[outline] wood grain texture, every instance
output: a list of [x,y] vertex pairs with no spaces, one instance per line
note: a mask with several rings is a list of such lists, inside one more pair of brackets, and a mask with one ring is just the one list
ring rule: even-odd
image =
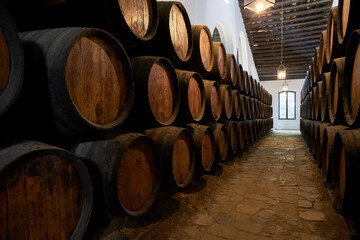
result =
[[[82,187],[80,179],[72,168],[71,164],[56,156],[50,155],[44,155],[22,160],[13,164],[7,169],[0,174],[0,182],[4,184],[0,190],[0,200],[7,200],[2,202],[0,209],[0,216],[7,216],[0,221],[0,229],[5,229],[7,224],[8,232],[4,231],[0,235],[6,239],[69,239],[78,221],[82,207],[83,195]],[[73,187],[81,199],[74,204],[73,191]]]
[[232,110],[234,117],[234,118],[239,119],[241,115],[241,104],[240,95],[238,90],[232,90],[232,98],[233,112]]
[[118,196],[121,203],[127,210],[135,211],[141,208],[149,199],[154,190],[154,186],[156,179],[156,159],[153,150],[149,144],[143,140],[139,139],[133,142],[127,149],[122,157],[118,170],[117,186],[118,190]]
[[200,34],[200,54],[202,63],[206,70],[210,71],[212,67],[212,63],[213,51],[211,44],[212,38],[211,40],[211,36],[209,36],[207,31],[205,29],[201,29]]
[[169,22],[169,27],[171,40],[175,51],[178,56],[181,60],[185,60],[188,54],[189,50],[190,43],[189,42],[188,30],[185,21],[184,17],[179,7],[174,4],[171,9],[170,11]]
[[134,34],[139,37],[142,38],[146,36],[153,20],[152,18],[151,5],[152,3],[148,0],[117,0],[121,11],[126,23]]
[[10,74],[10,54],[9,50],[8,45],[1,27],[0,28],[0,95],[2,94],[6,87],[8,83]]
[[95,36],[88,36],[80,39],[76,42],[70,51],[66,67],[66,80],[70,97],[82,115],[88,120],[96,124],[107,124],[113,122],[118,116],[125,104],[127,93],[127,78],[121,58],[117,50],[102,38]]
[[[355,119],[358,113],[360,104],[360,99],[359,95],[360,87],[360,44],[358,44],[356,48],[356,51],[354,56],[353,65],[351,76],[351,82],[350,86],[351,90],[350,95],[351,103],[351,107],[352,119]],[[346,97],[350,97],[348,96],[343,96]]]
[[175,95],[173,81],[169,72],[167,68],[164,64],[158,62],[154,64],[151,70],[149,75],[148,86],[148,95],[150,107],[153,114],[156,119],[161,123],[167,122],[171,117],[173,113],[175,106]]
[[189,82],[188,89],[188,103],[191,115],[192,115],[193,119],[198,119],[202,109],[202,95],[200,87],[197,81],[194,77],[192,77]]
[[350,8],[351,0],[344,0],[343,3],[342,7],[341,20],[342,32],[341,34],[343,38],[345,37],[347,30],[349,19],[350,12]]
[[178,138],[175,142],[172,155],[172,168],[175,181],[179,184],[183,183],[186,179],[188,175],[190,168],[191,150],[189,140],[186,134],[182,132],[181,131]]
[[204,169],[209,169],[210,165],[212,165],[213,159],[213,151],[214,143],[211,136],[210,130],[208,129],[204,134],[201,146],[201,156],[202,164]]
[[221,77],[224,78],[226,74],[226,52],[224,47],[221,43],[219,46],[218,44],[217,55],[217,59],[214,60],[217,60],[218,68],[219,72]]
[[221,107],[219,106],[220,102],[220,96],[218,92],[218,90],[214,85],[211,90],[211,109],[214,119],[219,119],[221,110]]

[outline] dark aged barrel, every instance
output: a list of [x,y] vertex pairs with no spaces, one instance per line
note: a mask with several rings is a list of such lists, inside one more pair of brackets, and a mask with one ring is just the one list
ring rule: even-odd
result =
[[356,0],[339,0],[338,7],[337,33],[339,41],[339,43],[345,46],[347,46],[348,42],[353,31],[360,28],[360,23],[358,20],[358,11],[360,7],[360,2]]
[[225,126],[227,130],[228,139],[229,145],[229,153],[233,153],[230,155],[233,155],[237,152],[239,143],[238,142],[238,131],[236,123],[233,121],[226,121],[222,122]]
[[217,121],[220,119],[221,115],[221,98],[220,85],[216,82],[215,81],[203,80],[205,91],[205,99],[206,101],[204,119],[202,120],[213,121],[213,120]]
[[227,84],[233,87],[235,87],[237,84],[237,78],[236,73],[237,75],[237,68],[236,70],[237,65],[235,57],[233,54],[226,54],[226,66],[227,68],[225,78],[222,80],[221,81],[222,84]]
[[241,121],[236,121],[235,124],[236,122],[238,133],[238,144],[239,142],[238,149],[240,150],[244,148],[245,146],[246,138],[243,125]]
[[249,78],[248,72],[244,70],[243,72],[243,76],[241,84],[242,93],[245,95],[248,95],[249,91],[249,82],[248,78]]
[[320,53],[320,48],[318,47],[316,47],[314,53],[314,63],[312,71],[313,71],[313,75],[315,79],[314,82],[317,82],[322,80],[321,74],[319,73],[319,69]]
[[221,115],[222,119],[231,119],[233,108],[232,95],[231,88],[229,85],[225,84],[221,84],[220,86],[221,98]]
[[225,161],[227,158],[229,151],[229,140],[226,126],[224,124],[218,123],[213,123],[215,122],[207,124],[212,128],[212,129],[214,133],[216,150],[215,152],[216,154],[216,158],[218,158],[220,160]]
[[359,173],[360,169],[359,160],[360,134],[359,128],[355,130],[346,130],[337,133],[334,140],[333,153],[333,172],[335,173],[333,177],[335,193],[334,204],[334,208],[342,214],[342,215],[352,217],[357,217],[360,212],[359,202],[360,198],[360,194],[358,190],[360,186],[360,177]]
[[154,202],[160,187],[161,179],[161,164],[157,150],[153,141],[143,134],[133,133],[123,133],[109,140],[102,140],[77,144],[73,149],[74,154],[83,160],[88,167],[93,181],[95,201],[95,209],[109,217],[118,217],[126,215],[134,216],[138,216],[148,211]]
[[81,28],[61,28],[21,33],[20,37],[23,43],[26,67],[24,79],[24,85],[18,111],[27,116],[32,116],[33,124],[40,129],[49,122],[53,122],[60,133],[66,136],[87,136],[93,133],[113,129],[119,126],[127,118],[133,103],[134,88],[129,59],[126,53],[119,43],[109,34],[99,29]]
[[214,63],[210,72],[205,74],[206,78],[215,80],[219,81],[225,78],[227,70],[226,63],[226,51],[224,46],[222,42],[213,42],[214,62]]
[[316,157],[318,148],[317,150],[316,146],[317,148],[316,143],[316,139],[318,128],[318,126],[322,123],[319,121],[314,121],[312,125],[311,126],[311,145],[312,143],[311,151],[315,160],[317,160]]
[[232,90],[232,100],[233,106],[232,115],[232,119],[240,119],[242,111],[241,97],[239,91],[237,90]]
[[176,74],[179,82],[181,99],[180,103],[180,107],[179,112],[182,114],[178,114],[177,121],[182,123],[193,122],[199,122],[203,117],[205,110],[205,91],[203,82],[201,76],[197,73],[188,71],[176,70]]
[[330,66],[331,65],[327,64],[326,57],[326,47],[327,49],[326,41],[327,31],[325,30],[326,31],[322,31],[320,38],[319,56],[319,62],[318,60],[319,66],[319,73],[321,74],[325,72],[329,72],[330,70]]
[[242,111],[241,118],[242,120],[246,120],[248,115],[248,109],[247,111],[248,106],[247,103],[246,96],[242,94],[240,94],[241,107]]
[[323,91],[322,96],[323,94],[323,99],[321,105],[321,121],[325,122],[329,121],[329,115],[328,108],[329,110],[328,103],[329,96],[330,80],[330,73],[324,73],[322,83],[323,81]]
[[89,174],[84,164],[72,154],[64,150],[38,142],[31,141],[11,146],[0,151],[0,239],[81,239],[86,229],[92,211],[93,203],[93,193]]
[[323,89],[322,88],[322,82],[318,82],[317,85],[318,86],[313,88],[315,89],[316,88],[314,96],[314,118],[315,120],[319,120],[321,115],[320,113],[320,109],[321,99],[322,95],[321,94]]
[[154,129],[146,130],[146,135],[150,137],[155,143],[158,149],[160,155],[160,159],[163,164],[163,169],[164,182],[165,184],[171,182],[175,186],[182,188],[186,187],[191,180],[194,172],[195,166],[194,142],[191,133],[187,129],[170,126],[163,127]]
[[193,47],[192,54],[189,60],[184,63],[183,68],[195,71],[199,73],[203,77],[207,76],[213,68],[214,64],[214,51],[212,39],[210,31],[207,26],[203,25],[192,25],[191,30],[192,28],[193,42]]
[[140,129],[161,125],[169,125],[173,123],[178,115],[180,103],[180,91],[179,84],[175,70],[170,62],[166,58],[160,57],[153,57],[144,56],[140,57],[135,57],[131,59],[132,68],[135,81],[135,89],[134,104],[127,122],[130,127],[135,129],[139,128]]
[[253,120],[247,120],[248,136],[248,143],[251,143],[255,141],[255,138],[253,128],[253,124],[254,124]]
[[338,58],[333,61],[331,67],[330,83],[329,90],[329,118],[331,123],[334,124],[341,124],[345,122],[345,120],[343,108],[343,95],[344,73],[345,57],[341,57],[343,58]]
[[323,136],[325,128],[329,126],[331,124],[327,123],[320,123],[317,127],[317,129],[315,139],[315,157],[317,164],[318,162],[318,166],[321,170],[322,158],[321,160],[322,154],[321,149],[323,142]]
[[6,11],[2,4],[0,2],[0,116],[12,105],[16,98],[20,89],[22,83],[23,75],[23,55],[22,46],[18,36],[17,30],[9,15]]
[[215,156],[215,139],[214,134],[211,128],[207,126],[192,123],[187,125],[187,127],[192,133],[192,134],[194,141],[194,146],[196,154],[197,164],[203,171],[208,172],[210,171],[213,165]]
[[254,80],[255,80],[250,74],[249,85],[250,89],[249,94],[251,97],[254,97],[254,93],[255,95],[254,90],[255,85]]
[[360,127],[360,113],[359,109],[360,103],[359,90],[360,92],[360,30],[357,30],[352,33],[348,46],[345,63],[345,67],[344,84],[343,88],[344,92],[343,97],[343,102],[345,118],[348,125],[354,128]]
[[253,88],[254,94],[253,96],[256,100],[258,97],[258,83],[256,79],[254,79],[254,84]]
[[346,49],[346,45],[340,45],[339,41],[338,40],[337,28],[338,24],[337,25],[338,17],[338,6],[335,6],[330,9],[328,17],[327,34],[326,39],[326,43],[327,47],[326,50],[326,54],[327,64],[331,64],[331,63],[333,59],[345,56]]
[[337,126],[329,126],[325,128],[323,135],[323,142],[321,148],[321,164],[322,174],[325,179],[327,183],[332,183],[332,169],[333,171],[332,165],[333,149],[334,139],[337,132],[342,131],[347,128],[344,126],[339,125]]
[[237,70],[236,77],[236,84],[234,88],[240,92],[242,91],[241,86],[241,82],[243,81],[242,78],[244,77],[243,74],[243,69],[241,64],[237,64],[236,67],[236,72]]

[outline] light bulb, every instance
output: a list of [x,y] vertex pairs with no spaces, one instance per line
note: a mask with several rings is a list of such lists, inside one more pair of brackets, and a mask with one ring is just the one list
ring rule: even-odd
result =
[[259,3],[256,5],[257,13],[260,13],[263,9],[264,7],[262,3]]
[[279,71],[278,78],[280,79],[284,79],[285,75],[286,74],[282,71]]

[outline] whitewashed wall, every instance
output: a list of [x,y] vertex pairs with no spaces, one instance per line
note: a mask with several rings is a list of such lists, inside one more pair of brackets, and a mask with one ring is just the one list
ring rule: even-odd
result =
[[261,82],[262,84],[271,95],[272,93],[273,101],[272,103],[273,111],[274,128],[280,130],[299,130],[300,128],[300,94],[304,81],[304,79],[301,79],[297,80],[288,80],[289,90],[295,91],[296,93],[296,119],[294,120],[278,120],[278,92],[282,91],[282,85],[285,81],[278,81],[280,80],[272,81],[263,81]]
[[[177,0],[183,4],[189,16],[192,25],[207,25],[212,34],[218,24],[228,30],[231,36],[226,36],[230,38],[225,44],[227,53],[231,53],[235,55],[239,45],[245,45],[246,49],[246,53],[243,53],[243,56],[247,56],[247,62],[240,62],[246,70],[250,72],[255,79],[259,79],[257,71],[255,66],[251,49],[249,45],[245,27],[243,21],[238,2],[238,0]],[[239,44],[240,35],[241,31],[244,34],[243,41],[246,41]],[[161,2],[165,0],[157,0]]]

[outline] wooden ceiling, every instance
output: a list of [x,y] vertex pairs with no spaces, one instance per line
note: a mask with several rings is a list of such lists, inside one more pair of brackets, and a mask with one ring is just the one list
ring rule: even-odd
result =
[[304,79],[311,63],[315,48],[319,46],[321,31],[326,30],[327,24],[328,13],[332,5],[332,0],[276,0],[275,6],[264,11],[259,14],[244,8],[244,0],[239,0],[239,5],[241,10],[249,41],[260,80],[260,81],[277,80],[277,69],[280,64],[281,56],[281,6],[283,1],[284,18],[283,23],[283,63],[287,70],[287,79]]

